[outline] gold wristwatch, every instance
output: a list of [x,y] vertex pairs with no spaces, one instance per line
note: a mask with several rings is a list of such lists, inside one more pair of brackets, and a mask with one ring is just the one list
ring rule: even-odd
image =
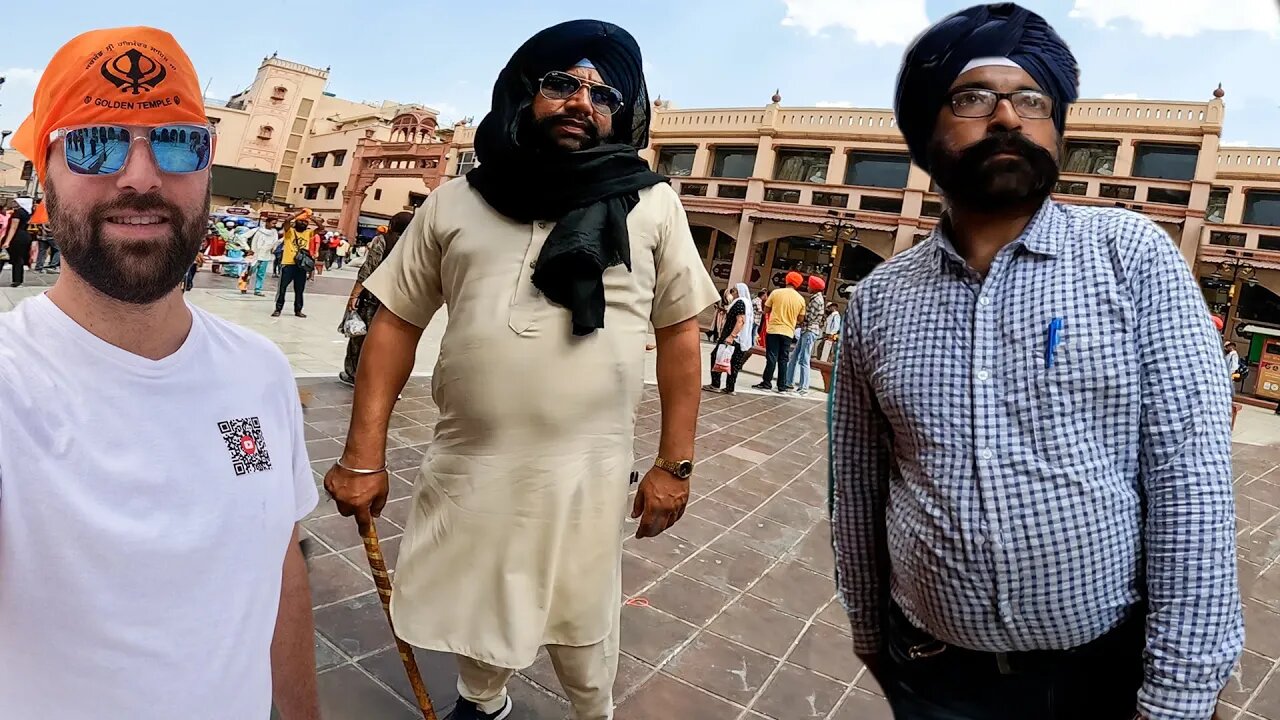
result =
[[676,462],[669,461],[657,456],[654,461],[654,466],[667,472],[682,480],[688,480],[693,473],[694,465],[691,460],[684,460]]

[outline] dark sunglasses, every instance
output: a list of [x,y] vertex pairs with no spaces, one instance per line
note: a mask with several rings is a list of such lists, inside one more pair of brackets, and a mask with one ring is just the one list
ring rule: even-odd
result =
[[611,115],[621,109],[624,99],[621,93],[616,89],[607,85],[591,83],[564,72],[552,71],[540,78],[540,94],[551,100],[567,100],[576,94],[584,86],[588,88],[588,93],[591,104],[600,114]]
[[210,164],[216,135],[210,125],[170,124],[141,128],[138,135],[129,127],[110,125],[80,126],[55,130],[50,135],[51,142],[61,139],[64,144],[64,154],[68,170],[75,174],[89,176],[108,176],[120,172],[125,166],[136,141],[143,141],[148,145],[158,169],[169,174],[186,174],[205,170]]

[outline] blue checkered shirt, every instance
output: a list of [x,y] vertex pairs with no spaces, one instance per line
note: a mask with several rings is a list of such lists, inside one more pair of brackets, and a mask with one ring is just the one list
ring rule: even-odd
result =
[[[992,653],[1080,646],[1118,626],[1142,599],[1148,603],[1145,681],[1137,708],[1152,719],[1208,718],[1244,642],[1236,573],[1230,443],[1230,391],[1215,330],[1189,268],[1168,236],[1148,219],[1124,210],[1060,205],[1049,200],[1017,239],[998,252],[984,280],[964,263],[940,228],[917,246],[885,263],[858,285],[844,323],[832,417],[832,520],[839,589],[861,654],[880,650],[883,612],[890,597],[916,625],[949,644]],[[1058,317],[1062,329],[1049,362],[1048,327]]]

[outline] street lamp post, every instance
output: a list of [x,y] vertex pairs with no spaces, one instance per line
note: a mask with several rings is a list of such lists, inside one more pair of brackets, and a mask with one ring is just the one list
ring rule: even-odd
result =
[[1224,322],[1224,336],[1229,338],[1233,322],[1238,314],[1238,307],[1242,286],[1246,284],[1252,286],[1257,284],[1255,266],[1245,260],[1238,257],[1231,257],[1218,262],[1212,276],[1223,283],[1229,283],[1230,287],[1228,293],[1227,313]]
[[839,260],[842,242],[848,245],[857,245],[859,236],[858,230],[852,223],[846,222],[846,218],[837,217],[832,220],[827,220],[821,223],[818,229],[813,235],[815,239],[834,243],[831,250],[832,268],[828,278],[828,284],[832,291],[838,290],[835,286],[839,277],[839,268],[836,264]]

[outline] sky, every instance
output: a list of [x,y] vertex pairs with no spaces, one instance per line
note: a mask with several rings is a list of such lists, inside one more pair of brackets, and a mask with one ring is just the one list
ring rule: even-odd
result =
[[[0,45],[0,130],[14,130],[28,111],[39,74],[58,47],[76,34],[94,28],[146,23],[172,32],[191,56],[210,97],[226,98],[249,85],[263,57],[271,55],[331,70],[328,91],[353,101],[423,103],[440,111],[444,125],[469,116],[478,121],[488,109],[493,80],[514,50],[535,31],[560,21],[591,15],[626,27],[641,44],[650,94],[670,100],[675,108],[764,106],[777,88],[785,106],[829,105],[888,108],[904,46],[925,26],[972,3],[949,0],[605,0],[594,2],[490,0],[466,1],[217,0],[207,3],[105,3],[100,0],[60,0],[54,13],[39,3],[23,2],[5,10]],[[1024,4],[1047,18],[1072,47],[1082,69],[1082,97],[1206,101],[1221,82],[1227,105],[1223,144],[1280,148],[1280,84],[1274,81],[1280,58],[1280,13],[1275,0],[1024,0]]]

